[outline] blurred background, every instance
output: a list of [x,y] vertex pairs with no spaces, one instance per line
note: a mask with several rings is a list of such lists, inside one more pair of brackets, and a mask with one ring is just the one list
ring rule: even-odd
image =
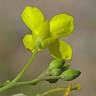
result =
[[[20,15],[22,11],[26,5],[33,5],[39,7],[45,14],[47,19],[48,18],[49,19],[56,14],[63,12],[69,13],[69,14],[74,16],[75,20],[75,32],[71,35],[65,39],[73,48],[73,57],[71,62],[70,63],[71,67],[74,68],[80,69],[82,73],[80,77],[73,81],[75,83],[80,83],[81,85],[81,91],[75,91],[69,96],[96,96],[96,45],[96,0],[0,0],[0,82],[4,82],[8,79],[13,79],[17,74],[22,67],[26,62],[29,57],[30,57],[31,53],[25,50],[22,43],[22,38],[26,33],[30,33],[30,31],[24,24],[21,20]],[[34,96],[38,92],[42,92],[51,88],[60,87],[66,86],[65,85],[65,84],[62,80],[57,83],[52,85],[47,82],[43,82],[35,86],[16,87],[12,88],[5,92],[1,94],[0,95],[1,96],[12,96],[13,94],[22,93],[26,94],[28,96]],[[45,51],[40,53],[34,62],[31,66],[22,77],[21,80],[30,80],[34,78],[40,74],[43,70],[47,68],[48,64],[51,60],[52,59],[49,54],[47,50]],[[64,95],[60,93],[53,95],[49,95],[52,96],[62,96]]]

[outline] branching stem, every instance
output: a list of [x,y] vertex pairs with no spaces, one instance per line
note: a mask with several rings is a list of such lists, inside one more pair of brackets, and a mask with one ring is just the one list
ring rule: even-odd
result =
[[[14,83],[13,86],[21,86],[30,85],[34,85],[40,82],[40,81],[44,81],[52,79],[57,79],[61,77],[59,76],[47,76],[46,72],[45,74],[42,74],[35,79],[27,81],[17,82]],[[6,86],[7,83],[2,84],[0,85],[1,87]],[[11,82],[10,80],[9,82]]]
[[30,57],[28,61],[24,66],[19,73],[12,81],[8,83],[4,86],[0,88],[0,92],[1,92],[5,91],[13,86],[14,86],[15,83],[19,80],[26,70],[32,63],[34,60],[36,56],[38,51],[36,50],[35,50],[31,57]]

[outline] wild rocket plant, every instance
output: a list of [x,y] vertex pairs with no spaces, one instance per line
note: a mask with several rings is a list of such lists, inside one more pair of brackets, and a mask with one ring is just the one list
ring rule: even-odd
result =
[[[73,33],[74,29],[74,17],[68,14],[64,13],[58,14],[54,16],[49,20],[48,20],[40,9],[34,6],[26,6],[22,12],[21,14],[21,18],[25,25],[30,29],[30,33],[26,34],[25,35],[23,38],[23,42],[25,49],[29,50],[29,53],[30,51],[32,55],[29,58],[27,62],[18,74],[13,80],[8,80],[0,85],[0,92],[6,91],[8,89],[14,86],[34,85],[39,83],[42,81],[46,81],[50,83],[50,84],[55,83],[60,79],[61,79],[64,81],[71,81],[75,79],[79,76],[81,72],[79,70],[75,69],[70,69],[70,65],[65,62],[68,61],[72,59],[72,47],[66,42],[62,39],[68,36]],[[49,49],[48,50],[53,59],[50,63],[48,67],[44,72],[45,73],[42,73],[35,79],[28,81],[23,81],[21,82],[19,81],[21,77],[27,69],[33,62],[36,57],[40,51],[45,51],[45,49]],[[37,96],[43,96],[47,95],[56,91],[64,91],[64,96],[68,96],[69,93],[73,90],[77,90],[81,87],[77,85],[74,86],[69,84],[68,88],[60,88],[52,89],[48,91],[41,94],[37,94]]]

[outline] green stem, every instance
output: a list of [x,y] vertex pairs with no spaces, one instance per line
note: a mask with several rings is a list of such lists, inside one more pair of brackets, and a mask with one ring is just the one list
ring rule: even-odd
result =
[[[28,81],[16,82],[12,85],[15,86],[19,86],[23,85],[21,86],[30,85],[34,85],[40,82],[40,81],[44,81],[52,79],[59,79],[61,77],[59,76],[48,76],[46,75],[48,74],[44,73],[42,74],[35,79],[33,80]],[[7,82],[2,84],[1,85],[0,87],[2,87],[6,85],[7,84],[9,84]],[[11,82],[10,80],[9,82]]]
[[42,76],[42,77],[29,81],[18,82],[14,83],[14,86],[17,86],[24,85],[22,86],[27,85],[34,85],[41,81],[45,81],[49,79],[49,80],[52,79],[57,79],[61,77],[57,76],[47,76],[49,77]]
[[[50,94],[62,91],[66,91],[66,88],[54,88],[56,89],[51,89],[41,94],[36,95],[39,96],[49,96],[49,94]],[[78,90],[78,86],[77,85],[73,87],[72,86],[71,91],[76,90]]]
[[51,94],[55,92],[65,91],[66,88],[54,88],[56,89],[52,89],[45,92],[37,96],[45,96]]
[[38,51],[36,50],[35,50],[31,57],[29,59],[27,63],[28,64],[25,64],[21,71],[19,73],[15,78],[16,79],[14,79],[10,82],[4,86],[0,88],[0,92],[6,91],[8,89],[14,86],[14,85],[21,77],[26,70],[32,63],[36,56]]
[[29,85],[34,85],[41,81],[40,79],[33,79],[35,80],[28,81],[18,82],[14,83],[14,86],[19,86],[24,85],[22,86]]

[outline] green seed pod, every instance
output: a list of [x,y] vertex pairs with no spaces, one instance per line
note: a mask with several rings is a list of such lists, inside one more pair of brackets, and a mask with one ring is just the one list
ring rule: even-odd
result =
[[49,65],[48,71],[49,70],[50,70],[63,67],[64,63],[64,60],[60,59],[56,59],[52,61]]
[[78,70],[74,69],[69,69],[65,71],[61,74],[61,78],[65,80],[63,81],[70,81],[75,79],[82,73]]

